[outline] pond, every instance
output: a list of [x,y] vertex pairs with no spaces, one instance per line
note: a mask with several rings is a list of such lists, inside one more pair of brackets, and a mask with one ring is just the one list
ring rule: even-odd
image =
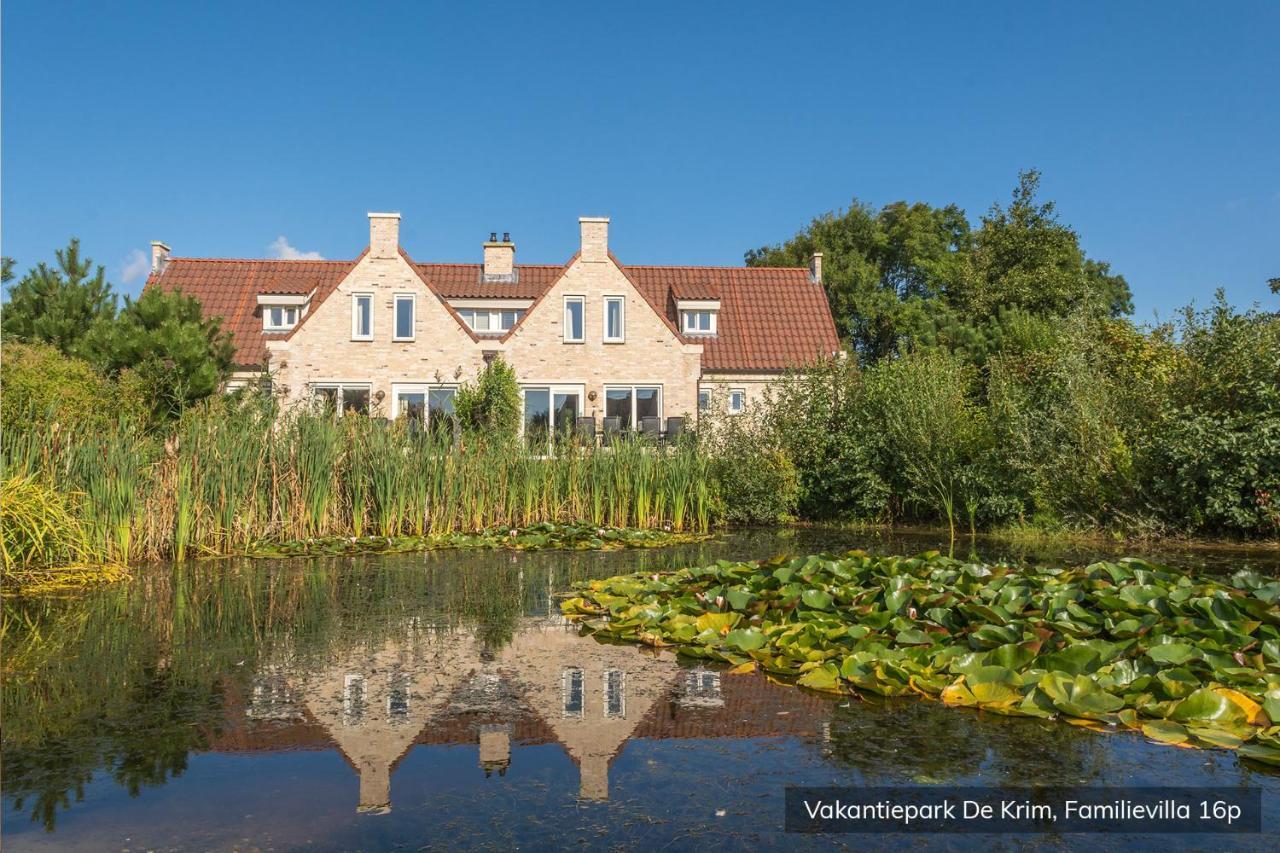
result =
[[[7,849],[464,849],[854,847],[895,841],[858,835],[801,837],[782,833],[783,788],[792,785],[1248,785],[1263,789],[1264,836],[967,837],[910,836],[897,841],[927,848],[1025,845],[1064,849],[1084,843],[1122,849],[1216,847],[1275,849],[1280,839],[1280,771],[1240,761],[1233,752],[1171,749],[1129,734],[1103,735],[1057,722],[995,716],[914,700],[861,701],[817,695],[770,679],[681,662],[673,655],[581,638],[559,615],[558,596],[578,580],[715,561],[862,548],[883,553],[912,553],[940,545],[935,535],[789,531],[737,531],[706,542],[660,550],[597,552],[438,551],[433,553],[282,561],[210,561],[140,571],[132,581],[65,601],[6,601],[3,703],[3,843]],[[1157,551],[1143,556],[1200,571],[1280,570],[1280,557],[1243,551]],[[1019,551],[981,540],[973,546],[984,560],[1082,561],[1114,553]]]

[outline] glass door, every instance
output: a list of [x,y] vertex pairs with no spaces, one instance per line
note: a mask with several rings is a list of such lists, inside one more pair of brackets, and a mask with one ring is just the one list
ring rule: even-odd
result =
[[576,418],[581,414],[583,394],[581,386],[531,386],[523,389],[524,414],[523,418],[525,439],[530,448],[544,450],[552,438],[559,439],[571,435],[576,423]]

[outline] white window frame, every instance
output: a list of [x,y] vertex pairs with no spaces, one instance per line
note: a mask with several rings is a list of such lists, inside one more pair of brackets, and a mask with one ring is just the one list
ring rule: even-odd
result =
[[[562,321],[563,325],[562,332],[562,342],[566,344],[580,344],[585,343],[586,322],[585,309],[586,296],[578,295],[566,295],[563,299]],[[576,338],[570,337],[571,327],[569,313],[569,306],[572,302],[578,304],[581,311],[581,334]]]
[[699,389],[697,398],[698,404],[698,413],[710,411],[712,394],[710,389]]
[[[351,311],[351,341],[372,341],[374,337],[374,293],[361,292],[352,294]],[[369,328],[367,334],[360,334],[359,329],[359,304],[361,299],[368,299],[369,305]]]
[[[344,678],[343,699],[343,726],[356,726],[363,723],[365,712],[368,706],[367,680],[363,674],[357,673],[347,673]],[[354,689],[358,684],[358,691]]]
[[[416,293],[410,292],[401,292],[393,295],[393,341],[402,342],[411,342],[416,340]],[[402,300],[408,300],[411,314],[410,333],[409,337],[403,337],[396,334],[399,330],[399,319]]]
[[[746,406],[746,388],[730,388],[728,398],[728,413],[731,415],[737,415],[742,414]],[[741,400],[739,405],[735,407],[734,402],[735,395],[741,395]]]
[[[626,298],[621,295],[605,295],[603,299],[602,334],[603,343],[625,343],[626,315]],[[609,333],[609,319],[610,307],[614,302],[618,305],[619,326],[617,335],[612,337]]]
[[665,426],[665,396],[664,387],[661,382],[636,382],[623,384],[619,383],[605,384],[604,389],[604,394],[602,410],[604,413],[603,417],[607,417],[608,391],[613,390],[629,390],[631,394],[630,430],[639,430],[637,414],[637,388],[656,388],[658,395],[658,415],[661,425]]
[[[529,390],[548,390],[548,405],[553,407],[555,394],[576,394],[578,399],[578,408],[575,418],[584,416],[587,401],[585,384],[534,382],[520,383],[520,436],[524,438],[526,421],[525,414],[525,392]],[[548,440],[554,435],[555,426],[553,422],[549,427]]]
[[[463,306],[455,309],[468,327],[478,335],[501,335],[506,333],[520,321],[527,312],[527,308],[476,308]],[[490,328],[483,330],[476,329],[475,317],[479,315],[487,315]],[[503,314],[514,314],[512,326],[503,326]]]
[[341,417],[345,416],[345,408],[342,404],[342,399],[345,388],[362,389],[369,392],[369,415],[373,414],[375,403],[371,381],[326,380],[322,379],[309,383],[309,399],[314,402],[317,396],[316,391],[322,388],[330,389],[336,389],[337,395],[336,416]]
[[[570,719],[581,719],[585,718],[587,692],[586,687],[586,673],[581,667],[569,666],[562,669],[562,701],[561,705],[562,717]],[[571,712],[567,707],[571,691],[570,684],[574,674],[579,675],[581,687],[581,707],[575,712]]]
[[[296,326],[300,318],[300,306],[272,304],[263,306],[263,331],[288,331]],[[282,320],[280,324],[273,323],[271,319],[272,312],[277,310],[281,312]],[[294,318],[290,321],[287,317],[291,311]]]
[[[696,336],[712,336],[717,335],[718,311],[709,309],[690,309],[681,311],[681,328],[684,334]],[[692,317],[706,314],[709,318],[709,328],[705,330],[697,328],[691,323]]]
[[430,422],[430,391],[451,390],[455,393],[455,404],[458,384],[432,383],[393,383],[391,387],[391,419],[396,420],[400,415],[400,394],[405,393],[419,393],[424,395],[424,403],[426,407],[426,422]]

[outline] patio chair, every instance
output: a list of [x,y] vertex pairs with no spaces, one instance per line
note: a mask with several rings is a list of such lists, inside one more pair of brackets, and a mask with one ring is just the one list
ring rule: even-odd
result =
[[613,416],[603,418],[603,431],[606,442],[620,438],[622,431],[622,420],[620,416]]
[[594,416],[576,417],[575,428],[576,435],[580,443],[587,445],[594,445],[596,437],[596,425]]
[[661,418],[654,416],[649,417],[643,417],[639,419],[639,429],[642,436],[656,441],[660,437],[661,427]]
[[681,417],[668,417],[665,437],[667,441],[675,441],[684,431],[685,418]]

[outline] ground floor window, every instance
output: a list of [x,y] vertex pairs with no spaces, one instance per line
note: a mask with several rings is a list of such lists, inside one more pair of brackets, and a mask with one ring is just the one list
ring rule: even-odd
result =
[[729,403],[728,410],[730,414],[738,414],[742,413],[745,407],[745,401],[746,393],[744,389],[731,389],[729,393]]
[[436,386],[424,384],[394,384],[391,415],[393,419],[405,418],[411,423],[424,427],[445,429],[452,427],[456,388],[451,386]]
[[545,447],[553,436],[563,436],[572,432],[577,418],[582,412],[583,399],[582,386],[571,385],[565,386],[528,386],[523,389],[523,419],[525,440],[532,446]]
[[606,386],[605,393],[606,398],[605,417],[619,417],[622,430],[637,428],[642,418],[651,417],[661,418],[661,386]]
[[312,385],[312,396],[322,410],[338,414],[368,414],[370,407],[370,385],[366,383],[342,383],[317,383]]
[[707,389],[703,389],[698,391],[698,412],[704,412],[710,409],[711,392]]

